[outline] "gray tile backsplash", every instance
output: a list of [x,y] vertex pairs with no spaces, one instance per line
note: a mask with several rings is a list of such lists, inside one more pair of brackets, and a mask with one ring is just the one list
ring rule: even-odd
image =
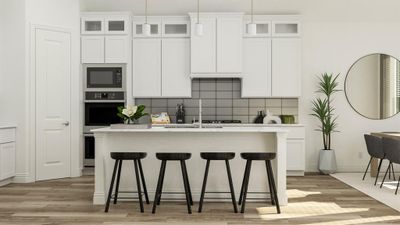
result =
[[248,99],[244,98],[240,98],[241,88],[240,79],[193,79],[192,84],[192,99],[183,99],[175,98],[165,99],[149,98],[145,99],[141,98],[135,99],[136,104],[142,104],[146,106],[146,112],[153,113],[168,112],[173,123],[175,120],[176,104],[184,103],[186,115],[185,121],[189,124],[194,118],[198,119],[198,99],[202,98],[203,115],[203,119],[208,120],[240,120],[244,123],[252,123],[256,116],[258,110],[268,110],[275,115],[294,115],[297,122],[298,112],[298,99],[293,98],[287,99],[273,98]]

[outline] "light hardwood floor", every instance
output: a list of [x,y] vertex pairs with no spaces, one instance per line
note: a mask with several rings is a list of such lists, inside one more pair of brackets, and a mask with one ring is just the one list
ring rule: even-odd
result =
[[282,215],[275,214],[275,208],[267,204],[261,203],[248,203],[245,214],[233,214],[231,203],[205,203],[203,213],[197,213],[197,203],[193,208],[194,213],[188,216],[184,203],[162,202],[155,215],[150,213],[151,209],[150,205],[145,206],[146,213],[139,213],[137,202],[120,202],[116,205],[111,205],[109,214],[103,213],[103,206],[92,206],[93,176],[84,176],[79,178],[65,179],[27,184],[13,184],[0,188],[0,224],[64,224],[87,225],[91,224],[118,225],[149,225],[172,224],[182,225],[201,224],[217,225],[230,224],[298,224],[326,225],[339,224],[400,224],[400,213],[380,203],[375,200],[329,176],[309,176],[296,178],[292,177],[288,179],[289,206],[282,207]]

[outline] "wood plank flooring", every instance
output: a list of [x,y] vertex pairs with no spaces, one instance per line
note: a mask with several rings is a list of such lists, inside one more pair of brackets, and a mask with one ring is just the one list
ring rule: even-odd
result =
[[197,203],[193,208],[194,213],[190,216],[186,212],[185,202],[161,202],[161,206],[157,208],[157,214],[151,214],[151,205],[145,205],[146,213],[140,214],[137,202],[120,202],[116,205],[111,205],[109,214],[103,213],[103,206],[92,206],[93,181],[93,176],[84,176],[79,178],[65,179],[27,184],[11,184],[0,188],[0,224],[11,225],[15,224],[82,225],[159,225],[163,224],[190,225],[206,224],[210,225],[267,224],[310,224],[314,225],[353,224],[400,224],[400,213],[384,205],[354,189],[329,176],[312,176],[288,178],[288,185],[289,205],[281,208],[283,214],[277,215],[273,206],[263,203],[248,203],[245,214],[233,214],[231,203],[215,203],[205,202],[203,213],[197,213]]

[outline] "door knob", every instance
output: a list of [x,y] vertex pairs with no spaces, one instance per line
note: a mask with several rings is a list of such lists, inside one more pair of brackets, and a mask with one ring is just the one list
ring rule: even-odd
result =
[[65,125],[63,126],[69,126],[69,121],[67,121],[61,124]]

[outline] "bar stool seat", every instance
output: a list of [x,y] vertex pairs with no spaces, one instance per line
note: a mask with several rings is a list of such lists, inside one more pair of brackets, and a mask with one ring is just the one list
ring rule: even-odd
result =
[[270,193],[271,201],[272,205],[276,205],[277,213],[280,214],[280,208],[275,183],[271,161],[276,157],[276,153],[260,152],[244,152],[246,153],[241,153],[241,157],[246,160],[246,166],[243,178],[240,194],[239,201],[239,205],[241,205],[241,213],[244,213],[245,209],[245,205],[248,191],[248,186],[250,178],[250,174],[252,163],[252,161],[265,161],[266,168]]
[[235,157],[235,153],[233,152],[204,152],[200,153],[201,158],[207,160],[204,176],[202,187],[201,195],[200,199],[198,212],[201,213],[202,211],[203,204],[205,197],[207,181],[209,172],[210,162],[213,160],[221,161],[225,161],[225,162],[229,184],[230,192],[212,192],[215,193],[230,193],[234,211],[236,214],[238,212],[234,189],[231,172],[230,167],[229,160],[231,160]]
[[201,153],[200,154],[201,158],[207,160],[230,160],[234,158],[235,157],[235,153],[233,152],[203,152]]
[[[134,167],[136,178],[137,188],[137,192],[140,206],[140,210],[143,214],[144,210],[142,198],[141,182],[142,182],[144,195],[145,195],[146,203],[149,204],[149,199],[145,179],[142,167],[141,160],[147,156],[147,153],[143,152],[110,152],[110,157],[115,160],[113,172],[105,208],[105,212],[108,212],[111,199],[113,197],[115,205],[117,202],[119,191],[119,186],[121,174],[122,164],[124,160],[132,160],[134,163]],[[112,194],[114,187],[115,178],[117,178],[114,197]],[[118,169],[118,174],[116,173]]]
[[156,158],[160,160],[168,160],[172,161],[187,160],[191,158],[191,153],[174,153],[170,152],[166,153],[165,152],[163,153],[156,153]]
[[276,157],[276,153],[268,153],[250,152],[244,152],[246,153],[241,153],[241,157],[246,160],[271,160],[275,158]]
[[[153,204],[152,213],[155,214],[157,205],[160,205],[161,197],[163,193],[163,186],[166,168],[167,161],[178,161],[180,162],[184,186],[186,199],[188,213],[190,214],[192,213],[191,209],[191,205],[193,205],[192,195],[191,192],[188,175],[185,161],[191,158],[191,153],[186,153],[166,152],[161,153],[156,153],[156,158],[162,161],[158,180],[157,187]],[[171,194],[177,194],[176,192]],[[164,192],[165,194],[169,193]]]
[[144,159],[147,155],[147,153],[143,152],[112,152],[111,154],[111,158],[117,160],[127,160]]

